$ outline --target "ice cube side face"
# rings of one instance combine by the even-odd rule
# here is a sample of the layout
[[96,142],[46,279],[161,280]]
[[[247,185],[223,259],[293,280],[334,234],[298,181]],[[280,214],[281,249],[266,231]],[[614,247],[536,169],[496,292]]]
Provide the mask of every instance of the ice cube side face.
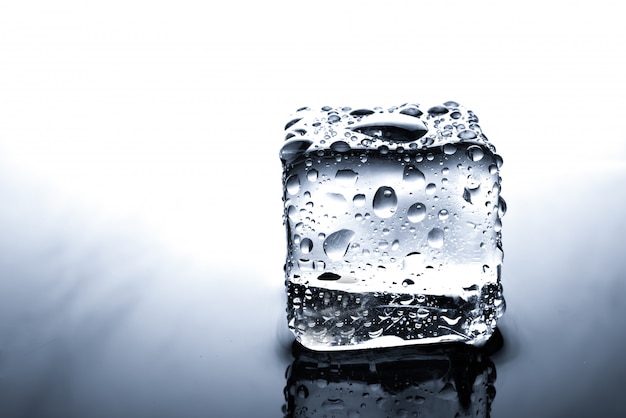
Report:
[[502,261],[501,219],[507,207],[500,194],[502,160],[482,132],[475,114],[454,102],[426,108],[411,104],[391,108],[357,109],[344,108],[300,109],[286,126],[286,140],[279,154],[283,163],[284,219],[287,235],[286,283],[288,298],[287,312],[289,327],[304,346],[316,350],[343,350],[455,341],[481,345],[490,337],[505,307],[500,278]]

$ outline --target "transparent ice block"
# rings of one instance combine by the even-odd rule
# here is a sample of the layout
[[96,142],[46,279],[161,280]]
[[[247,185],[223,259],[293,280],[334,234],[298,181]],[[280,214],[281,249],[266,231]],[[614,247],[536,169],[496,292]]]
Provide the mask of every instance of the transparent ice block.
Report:
[[476,114],[452,101],[426,108],[411,103],[390,108],[353,109],[324,107],[320,109],[300,108],[286,126],[286,139],[279,153],[283,165],[284,219],[287,235],[286,282],[288,297],[288,325],[302,345],[313,350],[340,350],[457,341],[480,346],[491,336],[505,307],[500,278],[502,261],[501,220],[507,207],[500,194],[502,159],[482,132]]

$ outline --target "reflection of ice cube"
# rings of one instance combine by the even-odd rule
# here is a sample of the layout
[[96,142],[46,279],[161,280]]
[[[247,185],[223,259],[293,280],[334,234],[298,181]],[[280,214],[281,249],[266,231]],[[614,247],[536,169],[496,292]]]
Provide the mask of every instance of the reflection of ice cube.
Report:
[[287,371],[285,417],[323,417],[333,415],[339,417],[408,417],[412,416],[443,417],[488,417],[495,394],[496,369],[487,355],[498,349],[498,338],[487,346],[481,349],[465,345],[429,346],[418,349],[411,347],[327,353],[313,352],[294,344],[294,360]]
[[288,245],[286,265],[289,325],[304,346],[320,349],[340,349],[458,340],[480,345],[491,335],[504,306],[500,283],[501,249],[501,222],[506,206],[500,195],[500,168],[502,160],[483,134],[473,113],[451,101],[426,110],[412,104],[391,108],[357,109],[324,107],[319,111],[302,108],[286,126],[286,141],[280,152],[283,168],[284,198]]

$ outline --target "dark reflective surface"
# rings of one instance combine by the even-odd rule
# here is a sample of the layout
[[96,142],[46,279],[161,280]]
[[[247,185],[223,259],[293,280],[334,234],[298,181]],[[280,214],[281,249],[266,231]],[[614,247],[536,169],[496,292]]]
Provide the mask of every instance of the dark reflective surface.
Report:
[[422,347],[408,347],[342,352],[315,352],[307,349],[295,342],[293,346],[294,361],[287,370],[284,411],[286,418],[299,417],[379,417],[383,416],[398,417],[490,417],[491,404],[495,396],[496,368],[488,356],[500,350],[503,342],[501,333],[497,332],[484,347],[478,348],[460,344],[445,344]]

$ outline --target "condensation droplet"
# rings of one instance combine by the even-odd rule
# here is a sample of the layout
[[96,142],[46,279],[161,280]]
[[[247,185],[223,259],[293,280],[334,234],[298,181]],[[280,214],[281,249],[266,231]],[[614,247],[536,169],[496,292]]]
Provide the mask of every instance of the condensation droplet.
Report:
[[296,174],[292,174],[287,178],[286,183],[287,192],[292,195],[293,195],[297,194],[300,189],[300,180],[298,175]]
[[350,150],[350,146],[347,142],[343,141],[335,141],[330,145],[330,149],[337,152],[346,152]]
[[306,386],[302,385],[300,385],[297,390],[297,396],[300,398],[304,399],[308,397],[309,396],[309,392]]
[[338,170],[335,176],[335,179],[340,186],[345,187],[353,187],[358,179],[358,175],[353,170],[349,169],[341,169],[343,170]]
[[381,186],[377,191],[373,199],[373,210],[376,215],[382,218],[388,218],[394,215],[397,208],[398,200],[395,192],[393,188],[386,186]]
[[433,183],[429,183],[426,187],[426,194],[431,195],[433,195],[436,191],[436,185]]
[[417,168],[411,165],[407,165],[404,169],[403,176],[403,180],[411,184],[411,187],[418,188],[422,187],[425,183],[425,177],[424,173]]
[[314,182],[317,180],[318,176],[318,171],[314,169],[312,169],[307,172],[307,178],[310,182]]
[[312,145],[313,141],[306,139],[300,140],[293,140],[288,142],[283,145],[280,151],[279,155],[281,160],[285,163],[290,163],[294,161],[308,149]]
[[425,261],[425,256],[418,252],[411,252],[404,257],[403,264],[403,270],[423,270]]
[[438,228],[433,228],[428,234],[428,244],[433,248],[440,248],[443,246],[444,242],[444,232],[442,229]]
[[446,155],[453,155],[457,150],[456,146],[452,144],[446,144],[443,146],[443,150]]
[[308,238],[305,238],[301,240],[300,244],[300,248],[302,253],[307,254],[311,252],[313,248],[313,244],[312,240]]
[[290,220],[294,221],[297,213],[297,210],[295,206],[290,204],[287,210],[287,215]]
[[356,194],[353,198],[353,203],[355,206],[360,207],[364,206],[366,199],[364,194]]
[[410,221],[414,223],[422,221],[426,215],[426,206],[421,203],[415,203],[409,207],[407,212],[407,216]]
[[482,148],[477,145],[473,145],[467,148],[467,154],[468,156],[472,161],[477,162],[481,160],[484,156],[484,152]]
[[331,114],[328,118],[328,122],[331,123],[335,123],[340,121],[342,119],[336,114]]
[[330,258],[334,260],[340,260],[346,254],[349,247],[350,243],[353,238],[355,234],[352,230],[346,229],[342,229],[327,236],[323,243],[323,249],[326,254]]
[[499,195],[498,202],[498,215],[501,217],[505,215],[507,211],[507,205],[504,199],[500,196]]
[[439,116],[445,114],[449,111],[445,106],[438,105],[432,107],[428,109],[428,112],[431,117],[434,116]]
[[448,218],[449,214],[449,212],[445,209],[441,209],[438,214],[439,221],[440,220],[445,220]]
[[473,130],[467,129],[459,132],[457,135],[460,139],[464,140],[468,140],[477,138],[477,134]]

